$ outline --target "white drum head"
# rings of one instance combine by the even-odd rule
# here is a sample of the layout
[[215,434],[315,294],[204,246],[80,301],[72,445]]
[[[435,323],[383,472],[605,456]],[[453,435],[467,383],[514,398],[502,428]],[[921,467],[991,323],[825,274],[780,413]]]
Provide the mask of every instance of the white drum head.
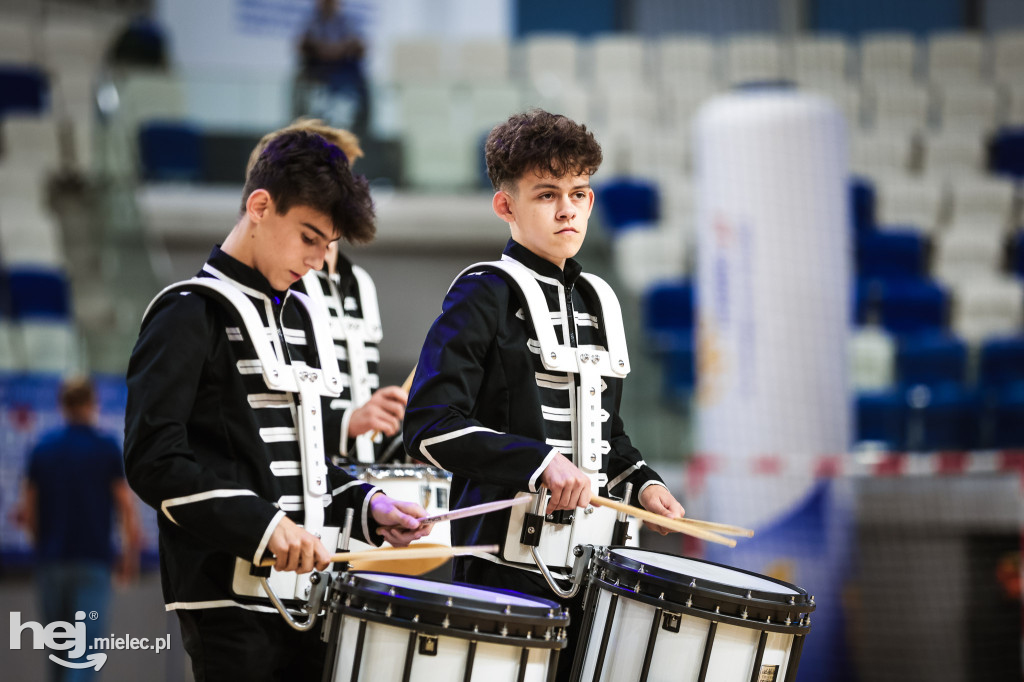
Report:
[[495,591],[485,588],[459,584],[455,584],[426,580],[400,575],[368,573],[362,574],[357,572],[353,575],[360,575],[366,579],[396,587],[411,590],[447,597],[455,597],[498,605],[508,605],[539,608],[550,608],[552,604],[546,601],[532,598],[528,596]]
[[741,589],[756,590],[762,592],[786,595],[800,595],[801,593],[769,578],[753,575],[733,569],[683,557],[669,555],[631,548],[613,549],[611,553],[643,564],[700,580],[706,580]]

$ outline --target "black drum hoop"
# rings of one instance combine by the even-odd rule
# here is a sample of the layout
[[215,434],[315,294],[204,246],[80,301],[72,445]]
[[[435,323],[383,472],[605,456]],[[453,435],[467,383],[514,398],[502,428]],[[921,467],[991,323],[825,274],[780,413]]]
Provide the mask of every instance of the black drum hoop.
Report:
[[[568,624],[568,617],[557,603],[506,590],[488,588],[484,591],[537,601],[539,606],[490,604],[467,596],[445,595],[391,584],[373,577],[392,575],[383,573],[361,572],[345,574],[333,585],[329,608],[341,614],[421,633],[530,648],[561,649],[567,645],[565,630]],[[479,590],[484,589],[476,585],[417,579],[421,582],[461,586]]]
[[[732,618],[739,624],[764,630],[770,625],[772,631],[801,634],[810,628],[802,624],[803,616],[816,608],[805,590],[789,583],[750,571],[714,562],[686,557],[688,561],[692,561],[729,570],[772,582],[793,591],[791,595],[730,585],[705,578],[699,578],[643,562],[614,552],[619,549],[637,550],[635,548],[612,546],[598,554],[591,570],[591,580],[600,587],[632,599],[677,612],[704,614],[713,620]],[[653,554],[679,558],[674,555],[663,552],[641,550]],[[791,625],[785,625],[788,617]]]

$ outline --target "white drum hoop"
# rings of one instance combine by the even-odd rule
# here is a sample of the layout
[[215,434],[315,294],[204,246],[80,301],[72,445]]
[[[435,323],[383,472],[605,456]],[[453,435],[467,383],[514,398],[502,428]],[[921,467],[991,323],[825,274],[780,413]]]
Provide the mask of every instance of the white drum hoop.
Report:
[[[558,603],[512,591],[373,572],[351,572],[339,574],[332,580],[327,603],[327,618],[321,636],[328,644],[328,662],[336,660],[338,648],[343,645],[355,647],[354,674],[359,670],[367,621],[410,631],[405,655],[407,671],[417,650],[422,654],[429,639],[452,637],[470,641],[468,669],[472,670],[472,657],[477,642],[521,648],[520,667],[524,669],[529,649],[546,649],[551,650],[549,668],[552,674],[556,667],[558,653],[567,646],[568,613]],[[358,619],[360,623],[356,642],[341,642],[342,621],[346,616]]]
[[[584,614],[572,679],[579,682],[586,657],[586,644],[592,636],[599,593],[603,591],[610,593],[612,600],[605,622],[594,678],[599,680],[614,616],[615,603],[618,598],[637,601],[656,608],[645,654],[644,671],[649,664],[658,632],[662,628],[668,629],[672,619],[687,615],[710,621],[713,627],[722,623],[760,631],[759,651],[755,660],[759,660],[768,633],[793,634],[794,644],[785,682],[794,681],[805,635],[810,631],[810,614],[816,605],[806,591],[792,584],[753,572],[709,561],[682,557],[666,553],[627,547],[606,547],[597,552],[591,566],[584,604]],[[715,573],[732,574],[743,578],[743,585],[735,585],[706,577]],[[705,647],[703,666],[705,670],[714,638],[712,633]],[[691,561],[694,568],[693,575],[674,570]]]

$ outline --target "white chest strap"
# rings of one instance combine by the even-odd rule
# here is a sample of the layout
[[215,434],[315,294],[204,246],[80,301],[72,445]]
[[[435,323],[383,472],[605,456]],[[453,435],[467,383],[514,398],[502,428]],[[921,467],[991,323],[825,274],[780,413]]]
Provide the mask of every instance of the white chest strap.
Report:
[[494,268],[502,271],[511,277],[521,295],[520,300],[529,315],[537,337],[542,363],[547,370],[578,374],[580,384],[576,392],[576,411],[574,418],[573,458],[576,465],[591,477],[595,491],[607,482],[600,475],[604,453],[602,449],[601,426],[604,419],[601,402],[602,376],[624,378],[630,370],[620,306],[610,286],[598,277],[587,274],[581,275],[597,296],[602,312],[601,319],[608,347],[605,351],[575,348],[568,344],[558,344],[549,308],[540,286],[530,270],[515,260],[500,260],[475,264],[464,270],[458,277],[483,269]]
[[[329,320],[331,333],[335,341],[344,346],[348,365],[352,408],[360,407],[370,400],[374,388],[370,381],[366,343],[380,343],[382,336],[382,328],[375,285],[367,272],[354,264],[352,268],[359,292],[362,319],[346,315],[343,297],[332,281],[329,285],[335,296],[340,315],[331,318],[318,273],[310,272],[303,277],[306,289],[314,305],[325,311],[325,318]],[[357,461],[370,464],[376,460],[370,433],[358,436],[353,442]]]
[[[172,292],[200,292],[204,289],[215,293],[219,299],[231,305],[238,314],[255,349],[262,367],[263,378],[268,388],[299,395],[296,428],[303,482],[304,528],[313,534],[322,535],[325,523],[324,497],[328,492],[328,474],[325,457],[320,396],[334,397],[340,393],[335,387],[340,385],[340,375],[330,334],[320,314],[314,312],[313,306],[306,296],[293,291],[288,293],[306,309],[313,328],[314,342],[322,367],[318,370],[303,363],[291,365],[284,357],[277,357],[267,335],[267,330],[250,298],[229,283],[215,278],[194,278],[189,280],[170,285],[153,299],[143,316],[144,321],[157,300]],[[295,592],[305,589],[305,582],[299,579]]]

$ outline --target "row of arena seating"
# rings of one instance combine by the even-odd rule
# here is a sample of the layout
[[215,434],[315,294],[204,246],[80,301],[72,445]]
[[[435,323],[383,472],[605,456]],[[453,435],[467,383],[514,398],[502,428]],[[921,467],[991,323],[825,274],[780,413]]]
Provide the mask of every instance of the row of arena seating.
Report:
[[[947,203],[931,202],[928,222],[907,206],[915,203],[888,184],[876,192],[873,180],[855,177],[850,185],[850,198],[854,276],[853,329],[849,347],[850,393],[857,398],[857,440],[879,442],[890,448],[921,449],[1024,446],[1024,430],[1017,431],[1013,419],[1024,417],[1024,392],[1008,372],[1006,385],[993,386],[993,354],[1024,354],[1024,240],[1017,188],[1012,180],[992,174],[935,186],[929,194]],[[661,362],[664,396],[676,404],[687,402],[695,384],[695,301],[692,282],[694,245],[692,196],[685,181],[660,185],[636,178],[605,184],[598,194],[605,225],[613,227],[613,260],[619,277],[643,302],[645,336],[651,349]],[[913,368],[930,365],[936,380]],[[684,222],[676,219],[676,213],[689,216]]]
[[990,35],[966,32],[934,32],[921,40],[907,31],[864,32],[858,40],[827,34],[804,35],[791,39],[768,33],[734,34],[719,40],[696,34],[665,35],[653,40],[625,34],[601,34],[585,40],[568,34],[532,34],[514,45],[491,40],[452,43],[430,38],[415,38],[399,41],[391,51],[390,78],[399,85],[480,82],[508,76],[539,84],[580,82],[590,85],[653,84],[674,86],[680,83],[712,82],[726,86],[753,81],[792,80],[802,84],[812,84],[857,81],[865,83],[894,82],[1020,82],[1024,50],[1024,32],[1007,32]]
[[81,343],[72,320],[68,281],[63,271],[56,268],[25,264],[0,270],[0,372],[36,372],[65,373],[80,368]]
[[[973,345],[950,333],[941,323],[904,333],[894,333],[874,324],[855,327],[849,344],[848,367],[855,418],[855,440],[862,444],[889,449],[918,451],[1024,447],[1024,341],[1019,324],[1015,335],[988,337]],[[658,359],[662,374],[662,395],[668,403],[686,407],[695,387],[695,302],[692,282],[688,280],[656,284],[644,293],[642,311],[648,350]],[[901,312],[900,318],[915,315],[908,305]],[[1024,307],[1024,299],[1018,296],[1017,307]]]

